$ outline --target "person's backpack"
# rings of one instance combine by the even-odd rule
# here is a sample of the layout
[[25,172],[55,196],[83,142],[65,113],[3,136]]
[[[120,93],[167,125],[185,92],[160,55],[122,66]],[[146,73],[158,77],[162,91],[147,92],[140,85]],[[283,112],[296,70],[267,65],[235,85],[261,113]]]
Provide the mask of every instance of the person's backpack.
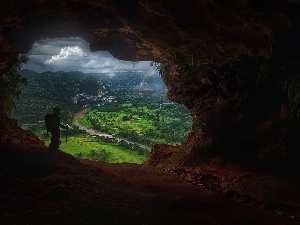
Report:
[[48,132],[52,132],[54,128],[53,125],[54,127],[54,114],[46,114],[45,117],[45,125],[47,132],[48,134]]

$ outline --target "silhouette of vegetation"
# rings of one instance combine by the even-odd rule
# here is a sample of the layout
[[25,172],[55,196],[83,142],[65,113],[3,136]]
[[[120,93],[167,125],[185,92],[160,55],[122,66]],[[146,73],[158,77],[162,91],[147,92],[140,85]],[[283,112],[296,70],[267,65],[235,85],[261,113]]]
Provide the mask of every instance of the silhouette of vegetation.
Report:
[[21,94],[20,85],[27,85],[27,79],[20,74],[21,64],[23,63],[27,63],[28,59],[25,55],[21,55],[18,59],[18,62],[14,64],[10,70],[6,73],[1,76],[0,77],[0,110],[7,112],[10,112],[15,105],[15,101],[20,95]]
[[200,51],[195,50],[195,51],[188,53],[187,56],[183,57],[184,56],[180,56],[174,51],[168,51],[166,54],[166,61],[161,63],[153,62],[149,64],[154,67],[163,78],[164,74],[169,72],[170,68],[175,65],[180,65],[180,67],[187,71],[193,71],[195,72],[200,71],[204,68],[203,67],[201,60],[201,56],[199,52]]
[[297,61],[293,62],[293,61],[284,60],[281,55],[278,55],[277,58],[271,58],[271,60],[258,62],[259,66],[258,71],[257,86],[269,82],[274,82],[285,90],[287,94],[288,102],[291,112],[295,114],[298,118],[300,114],[300,80],[299,65]]
[[262,82],[266,79],[269,74],[269,69],[270,65],[268,61],[263,61],[258,64],[260,64],[259,67],[258,72],[257,85],[261,82]]
[[299,117],[300,111],[299,107],[300,105],[300,75],[299,73],[295,73],[295,74],[291,76],[286,80],[284,88],[286,89],[288,93],[289,105],[291,108],[291,109],[296,111],[297,112],[297,116]]

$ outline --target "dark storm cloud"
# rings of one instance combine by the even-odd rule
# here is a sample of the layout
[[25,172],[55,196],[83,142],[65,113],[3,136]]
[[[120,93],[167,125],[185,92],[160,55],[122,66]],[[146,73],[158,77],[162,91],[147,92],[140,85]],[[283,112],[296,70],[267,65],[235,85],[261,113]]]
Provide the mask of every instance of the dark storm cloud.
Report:
[[133,70],[142,72],[148,75],[156,75],[157,73],[152,66],[150,68],[150,62],[146,61],[134,62],[118,60],[112,57],[110,53],[103,51],[95,52],[91,52],[89,48],[89,44],[81,38],[65,38],[61,39],[44,39],[34,43],[33,47],[27,54],[30,59],[26,65],[22,65],[24,69],[30,69],[38,72],[49,71],[80,71],[90,73],[90,72],[97,73],[111,73],[112,75],[117,72]]

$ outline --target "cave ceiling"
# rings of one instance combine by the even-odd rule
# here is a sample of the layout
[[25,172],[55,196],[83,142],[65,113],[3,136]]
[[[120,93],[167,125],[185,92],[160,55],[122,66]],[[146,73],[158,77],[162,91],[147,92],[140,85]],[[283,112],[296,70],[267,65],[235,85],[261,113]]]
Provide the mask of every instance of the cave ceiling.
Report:
[[182,1],[162,0],[130,0],[126,1],[118,0],[50,0],[28,0],[24,1],[18,0],[2,0],[0,4],[0,50],[0,66],[1,72],[7,71],[16,60],[16,56],[20,53],[27,53],[31,48],[34,42],[44,38],[81,37],[89,43],[92,51],[107,50],[115,57],[124,60],[150,60],[160,62],[167,61],[170,54],[187,56],[197,53],[202,63],[207,65],[233,63],[245,59],[267,58],[271,57],[273,43],[279,43],[283,40],[289,43],[289,38],[295,42],[299,34],[294,35],[299,25],[299,1],[295,0],[269,1],[247,0],[232,0],[228,1],[210,0],[195,1],[191,0]]

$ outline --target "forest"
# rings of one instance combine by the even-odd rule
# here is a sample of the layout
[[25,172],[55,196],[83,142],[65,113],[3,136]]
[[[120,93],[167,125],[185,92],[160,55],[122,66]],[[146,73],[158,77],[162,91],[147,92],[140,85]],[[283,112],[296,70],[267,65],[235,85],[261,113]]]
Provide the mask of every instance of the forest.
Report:
[[111,134],[117,137],[122,138],[149,146],[158,143],[178,144],[183,141],[191,127],[191,121],[187,119],[188,115],[187,109],[177,104],[164,102],[165,103],[147,103],[135,105],[133,100],[132,103],[126,103],[115,106],[108,106],[104,108],[96,108],[87,112],[83,118],[78,121],[86,127],[101,131],[101,132]]
[[[117,76],[112,80],[104,82],[100,75],[92,74],[85,74],[81,72],[47,72],[39,73],[28,70],[20,70],[21,75],[27,78],[29,84],[21,88],[22,94],[16,102],[16,106],[11,115],[25,129],[30,130],[49,146],[50,136],[45,130],[44,115],[52,112],[52,108],[57,105],[61,108],[61,121],[65,124],[69,124],[72,129],[61,131],[61,141],[60,149],[77,157],[110,162],[127,162],[140,163],[147,158],[152,145],[158,143],[165,143],[173,145],[181,143],[191,129],[192,121],[188,111],[185,107],[167,99],[166,94],[162,88],[163,83],[157,79],[148,79],[145,83],[145,77],[138,74],[131,74],[122,86],[123,77]],[[84,109],[85,111],[77,121],[79,126],[72,124],[73,114]],[[128,85],[129,78],[134,79],[133,85]],[[87,132],[88,128],[94,132]]]

